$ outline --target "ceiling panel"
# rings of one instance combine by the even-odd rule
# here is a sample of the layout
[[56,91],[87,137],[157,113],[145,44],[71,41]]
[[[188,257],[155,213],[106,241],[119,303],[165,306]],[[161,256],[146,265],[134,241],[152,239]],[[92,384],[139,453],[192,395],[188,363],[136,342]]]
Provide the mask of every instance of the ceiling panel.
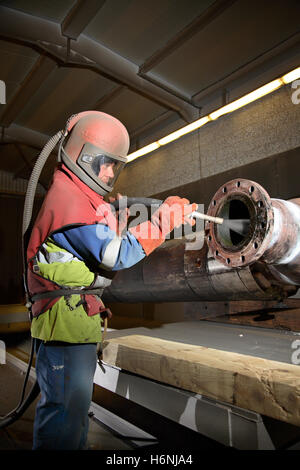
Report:
[[[22,81],[33,66],[38,57],[38,54],[30,48],[0,40],[0,61],[1,65],[0,72],[0,79],[4,81],[6,85],[6,101],[8,102],[15,92]],[[0,112],[4,112],[2,108]]]
[[191,96],[204,89],[270,49],[300,30],[300,0],[291,0],[270,2],[269,0],[239,0],[173,53],[154,68],[149,75],[165,83],[180,92]]
[[75,0],[41,0],[1,0],[0,5],[6,6],[10,8],[19,10],[23,12],[51,20],[61,22],[67,14],[68,12],[76,2]]
[[92,109],[96,103],[103,95],[111,90],[116,85],[95,73],[91,71],[83,69],[63,68],[59,68],[52,73],[32,98],[28,104],[17,118],[16,123],[20,125],[49,135],[57,132],[63,126],[70,115],[89,109]]
[[165,108],[133,92],[126,88],[117,96],[99,109],[102,111],[112,115],[117,118],[122,122],[123,122],[129,132],[133,132],[147,122],[151,121],[165,112]]
[[216,0],[190,0],[186,1],[162,0],[109,0],[103,6],[93,20],[84,31],[83,33],[91,37],[115,52],[137,64],[142,64],[145,60],[194,19],[198,15]]

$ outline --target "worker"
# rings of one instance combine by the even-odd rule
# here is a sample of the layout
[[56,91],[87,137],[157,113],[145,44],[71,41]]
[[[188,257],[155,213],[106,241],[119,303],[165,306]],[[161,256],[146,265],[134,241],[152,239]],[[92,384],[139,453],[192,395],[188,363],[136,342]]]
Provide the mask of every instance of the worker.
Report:
[[67,449],[74,450],[86,448],[88,425],[88,412],[92,397],[93,379],[97,362],[97,346],[101,341],[103,318],[108,313],[101,299],[102,292],[111,282],[112,274],[116,271],[128,268],[137,263],[163,243],[167,235],[175,228],[187,223],[193,225],[194,221],[188,216],[196,209],[196,205],[176,196],[168,197],[147,221],[127,230],[123,220],[118,220],[111,205],[103,199],[112,191],[117,178],[125,165],[129,146],[129,138],[126,128],[119,120],[102,112],[86,111],[73,116],[67,122],[65,136],[60,145],[60,163],[54,173],[52,182],[32,230],[27,252],[28,272],[27,279],[32,305],[32,317],[31,334],[36,340],[36,373],[41,392],[41,397],[36,407],[34,426],[33,449]]

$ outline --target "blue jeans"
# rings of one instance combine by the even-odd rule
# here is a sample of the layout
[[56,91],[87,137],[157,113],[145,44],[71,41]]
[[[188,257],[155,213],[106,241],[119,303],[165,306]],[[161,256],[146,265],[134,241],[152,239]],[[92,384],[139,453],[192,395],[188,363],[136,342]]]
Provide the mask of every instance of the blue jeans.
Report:
[[96,367],[97,356],[96,351],[96,344],[70,344],[64,343],[60,345],[40,342],[36,358],[36,370],[37,378],[41,391],[41,398],[37,404],[34,424],[33,443],[33,449],[72,450],[85,449],[88,430],[88,411],[91,403],[93,387],[93,379]]

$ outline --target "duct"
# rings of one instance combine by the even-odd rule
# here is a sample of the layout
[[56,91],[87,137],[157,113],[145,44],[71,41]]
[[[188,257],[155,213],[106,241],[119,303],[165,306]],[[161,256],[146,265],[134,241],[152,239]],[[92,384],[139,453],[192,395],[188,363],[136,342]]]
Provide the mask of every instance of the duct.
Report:
[[3,141],[9,143],[14,143],[16,142],[34,147],[38,149],[42,148],[46,144],[50,138],[50,136],[43,134],[25,127],[14,124],[12,124],[7,128],[5,129],[3,137]]
[[208,214],[224,218],[229,217],[231,221],[248,220],[247,229],[241,234],[231,230],[227,225],[219,225],[208,222],[205,231],[205,240],[201,249],[191,249],[190,242],[187,250],[187,239],[169,240],[138,264],[129,269],[116,273],[111,285],[104,291],[104,302],[147,302],[257,300],[283,300],[297,292],[300,282],[300,200],[286,201],[271,199],[263,187],[252,181],[240,179],[225,183],[214,196],[209,206]]
[[[81,35],[77,40],[72,42],[72,46],[70,53],[79,54],[85,58],[97,64],[98,71],[113,80],[126,85],[137,92],[179,113],[185,121],[190,122],[198,116],[198,108],[180,99],[168,92],[146,81],[142,78],[138,76],[138,66],[101,45],[97,42],[83,35]],[[67,48],[66,39],[61,34],[60,25],[48,20],[32,16],[6,7],[0,6],[1,24],[1,36],[3,39],[14,38],[19,40],[31,47],[36,47],[39,40],[39,47],[42,48],[44,43],[58,47]],[[68,54],[65,54],[60,60],[65,60]]]

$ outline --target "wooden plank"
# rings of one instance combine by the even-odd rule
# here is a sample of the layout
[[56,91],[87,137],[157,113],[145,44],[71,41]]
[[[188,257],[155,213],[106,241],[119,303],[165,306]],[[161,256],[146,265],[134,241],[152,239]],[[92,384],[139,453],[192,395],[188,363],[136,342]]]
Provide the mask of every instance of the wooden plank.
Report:
[[209,397],[283,421],[300,426],[300,370],[299,366],[231,352],[159,339],[140,335],[133,335],[109,339],[104,342],[104,351],[103,360],[107,363],[148,378]]

